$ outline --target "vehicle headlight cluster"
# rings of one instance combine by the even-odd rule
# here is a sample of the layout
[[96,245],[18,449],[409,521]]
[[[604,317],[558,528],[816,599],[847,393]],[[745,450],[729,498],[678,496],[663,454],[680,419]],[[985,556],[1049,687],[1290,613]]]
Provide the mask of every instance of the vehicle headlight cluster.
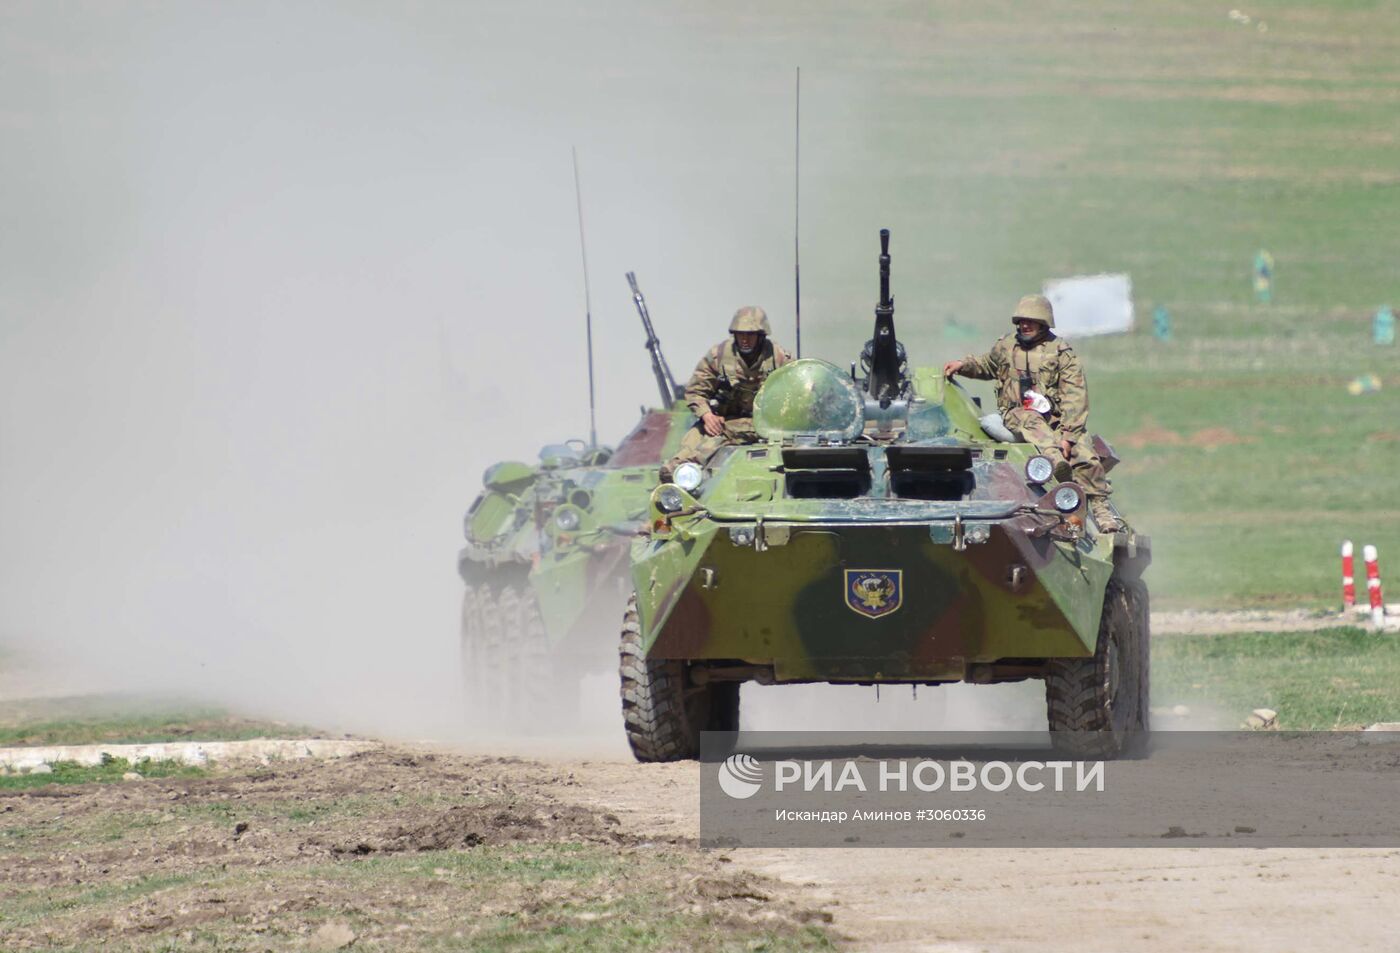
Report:
[[1028,460],[1025,467],[1025,475],[1028,482],[1037,485],[1042,485],[1050,480],[1053,475],[1053,463],[1048,457],[1041,455],[1035,455]]
[[556,526],[559,530],[569,532],[577,529],[580,524],[580,513],[575,507],[566,506],[558,509],[555,514],[554,521]]
[[703,470],[697,463],[686,461],[676,467],[673,476],[673,482],[678,486],[688,492],[692,493],[703,483]]
[[1055,488],[1052,495],[1052,502],[1056,509],[1063,513],[1070,513],[1080,508],[1084,499],[1083,491],[1076,485],[1072,483],[1064,483]]
[[658,490],[655,498],[657,507],[663,512],[669,514],[677,513],[683,508],[684,498],[680,489],[676,486],[668,484]]

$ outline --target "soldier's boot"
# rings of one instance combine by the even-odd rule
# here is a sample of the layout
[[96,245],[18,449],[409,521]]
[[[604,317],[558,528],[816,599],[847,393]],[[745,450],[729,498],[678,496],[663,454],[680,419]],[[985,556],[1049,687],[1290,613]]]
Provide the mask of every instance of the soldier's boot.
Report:
[[675,469],[685,462],[703,463],[713,451],[712,443],[717,439],[709,437],[703,432],[699,421],[683,434],[677,453],[673,457],[663,463],[659,469],[659,480],[662,484],[671,482]]
[[1058,482],[1068,482],[1074,479],[1073,468],[1070,460],[1063,453],[1061,448],[1057,442],[1048,439],[1032,441],[1038,454],[1046,457],[1051,462],[1054,479]]
[[1089,495],[1088,500],[1088,508],[1100,532],[1105,533],[1114,533],[1123,527],[1122,522],[1115,513],[1106,497],[1102,495]]
[[1065,457],[1058,446],[1054,446],[1041,449],[1041,454],[1051,459],[1054,478],[1059,482],[1069,482],[1075,479],[1074,471],[1070,460]]

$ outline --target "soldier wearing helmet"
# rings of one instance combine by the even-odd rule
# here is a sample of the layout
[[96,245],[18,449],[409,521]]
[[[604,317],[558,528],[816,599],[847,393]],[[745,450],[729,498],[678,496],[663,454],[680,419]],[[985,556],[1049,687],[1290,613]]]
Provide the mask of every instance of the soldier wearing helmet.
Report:
[[1053,308],[1044,295],[1035,294],[1022,297],[1011,317],[1017,331],[1001,337],[986,354],[968,356],[945,364],[944,375],[996,381],[997,404],[1007,428],[1021,439],[1032,444],[1054,463],[1056,476],[1063,481],[1072,478],[1084,487],[1090,510],[1100,531],[1113,532],[1120,528],[1120,522],[1107,502],[1112,487],[1086,429],[1089,403],[1082,365],[1070,345],[1055,335]]
[[771,328],[765,311],[761,307],[745,306],[736,311],[729,325],[730,337],[710,349],[699,361],[685,389],[685,399],[698,419],[697,424],[684,435],[678,454],[660,468],[662,481],[669,481],[676,465],[691,460],[703,466],[716,451],[727,444],[756,442],[757,436],[751,423],[756,392],[770,373],[790,360],[789,354],[769,339]]

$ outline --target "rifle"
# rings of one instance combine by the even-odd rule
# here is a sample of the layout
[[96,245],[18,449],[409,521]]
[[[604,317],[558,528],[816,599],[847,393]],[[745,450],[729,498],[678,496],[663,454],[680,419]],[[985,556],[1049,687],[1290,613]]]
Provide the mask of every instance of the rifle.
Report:
[[634,272],[628,272],[626,276],[647,337],[645,347],[650,353],[652,368],[661,397],[663,408],[668,408],[677,400],[683,398],[684,392],[678,386],[664,357],[659,340],[655,332],[644,297],[638,286]]

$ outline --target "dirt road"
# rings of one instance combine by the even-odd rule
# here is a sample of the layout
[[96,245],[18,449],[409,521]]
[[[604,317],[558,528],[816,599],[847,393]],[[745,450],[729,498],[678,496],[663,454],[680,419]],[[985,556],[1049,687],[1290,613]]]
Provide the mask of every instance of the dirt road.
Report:
[[[650,948],[813,948],[846,938],[851,949],[910,951],[1191,951],[1394,950],[1400,917],[1389,900],[1400,891],[1400,850],[1119,849],[698,849],[699,765],[637,765],[613,744],[516,742],[444,750],[439,745],[389,746],[334,760],[214,768],[205,776],[0,791],[0,915],[9,948],[70,948],[97,934],[109,949],[217,949],[510,947],[531,936],[608,949],[624,940]],[[638,923],[653,932],[637,940]]]
[[[1137,850],[1015,849],[846,849],[734,850],[724,853],[735,865],[805,888],[804,901],[833,912],[835,929],[852,938],[855,949],[903,951],[1184,951],[1395,950],[1400,916],[1388,899],[1400,891],[1400,850],[1324,850],[1184,849]],[[626,828],[688,838],[698,834],[698,768],[694,764],[638,766],[620,758],[583,760],[546,757],[542,759],[570,781],[569,795],[618,815]]]

